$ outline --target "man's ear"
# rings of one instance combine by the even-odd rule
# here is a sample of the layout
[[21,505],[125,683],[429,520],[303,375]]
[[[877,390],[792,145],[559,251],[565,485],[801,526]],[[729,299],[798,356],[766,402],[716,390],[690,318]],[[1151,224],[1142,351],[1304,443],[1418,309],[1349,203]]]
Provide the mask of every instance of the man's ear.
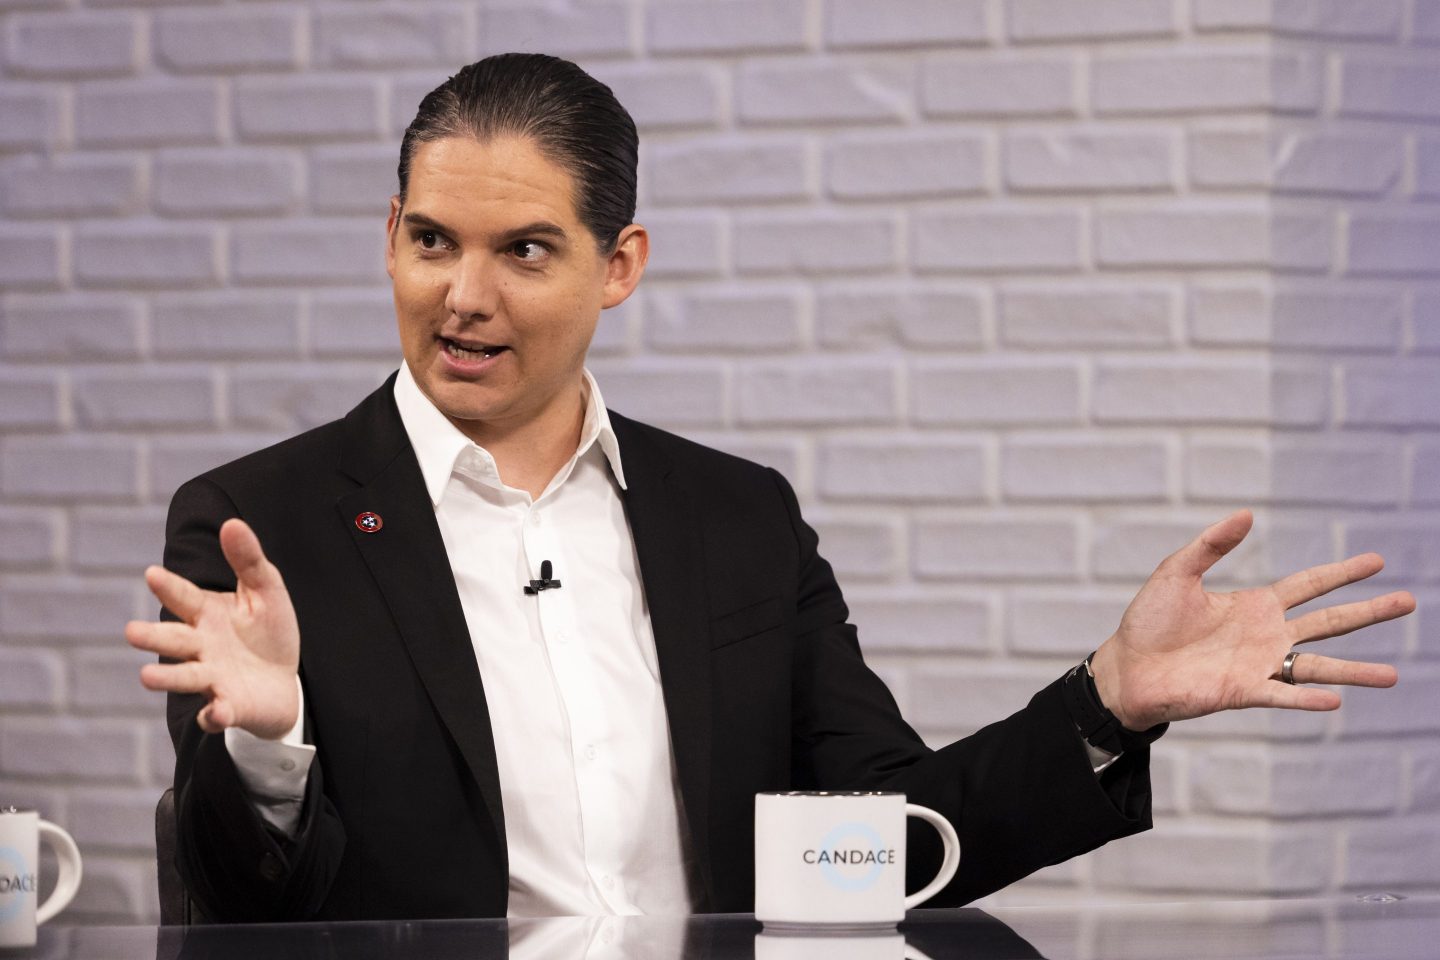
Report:
[[648,257],[648,233],[642,225],[630,224],[619,233],[613,252],[609,255],[603,291],[602,308],[610,308],[623,302],[633,291],[642,277]]
[[391,197],[386,227],[387,234],[385,248],[385,256],[387,273],[393,281],[395,273],[397,230],[401,209],[400,199],[397,195]]

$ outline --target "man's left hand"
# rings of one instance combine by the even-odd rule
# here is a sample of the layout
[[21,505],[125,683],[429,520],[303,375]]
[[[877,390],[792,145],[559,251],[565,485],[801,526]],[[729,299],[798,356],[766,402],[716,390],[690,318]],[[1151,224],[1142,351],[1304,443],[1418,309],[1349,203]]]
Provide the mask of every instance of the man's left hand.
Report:
[[1413,612],[1415,598],[1404,591],[1316,610],[1287,621],[1287,610],[1379,572],[1385,564],[1378,554],[1368,553],[1301,571],[1262,588],[1226,593],[1206,592],[1201,580],[1207,571],[1241,542],[1252,527],[1253,515],[1244,509],[1218,522],[1160,564],[1125,612],[1118,630],[1098,650],[1091,661],[1100,698],[1128,730],[1143,730],[1162,722],[1193,718],[1228,709],[1267,707],[1331,711],[1341,704],[1337,692],[1299,684],[1333,684],[1389,688],[1398,679],[1393,665],[1343,660],[1309,653],[1297,656],[1292,665],[1293,684],[1280,680],[1282,663],[1295,645],[1343,634]]

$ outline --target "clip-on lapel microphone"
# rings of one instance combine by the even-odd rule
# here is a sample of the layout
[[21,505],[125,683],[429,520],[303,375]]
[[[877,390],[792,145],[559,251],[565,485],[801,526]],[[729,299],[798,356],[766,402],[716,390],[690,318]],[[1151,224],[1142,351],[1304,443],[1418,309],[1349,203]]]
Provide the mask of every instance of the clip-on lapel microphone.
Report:
[[523,588],[525,595],[534,595],[546,589],[558,588],[562,585],[560,581],[551,578],[552,570],[552,565],[550,561],[546,560],[541,562],[540,569],[540,578],[532,580]]

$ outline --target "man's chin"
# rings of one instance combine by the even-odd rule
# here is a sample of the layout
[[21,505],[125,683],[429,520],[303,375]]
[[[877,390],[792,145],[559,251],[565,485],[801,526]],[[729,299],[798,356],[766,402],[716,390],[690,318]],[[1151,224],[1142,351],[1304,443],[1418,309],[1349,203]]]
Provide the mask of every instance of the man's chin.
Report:
[[457,402],[443,396],[436,401],[437,408],[450,420],[467,433],[473,430],[484,431],[488,426],[497,425],[508,419],[513,419],[512,412],[505,403],[476,403],[473,398],[463,398]]
[[458,426],[465,424],[483,425],[506,417],[513,407],[513,399],[494,386],[444,377],[429,377],[417,380],[417,385],[437,409]]

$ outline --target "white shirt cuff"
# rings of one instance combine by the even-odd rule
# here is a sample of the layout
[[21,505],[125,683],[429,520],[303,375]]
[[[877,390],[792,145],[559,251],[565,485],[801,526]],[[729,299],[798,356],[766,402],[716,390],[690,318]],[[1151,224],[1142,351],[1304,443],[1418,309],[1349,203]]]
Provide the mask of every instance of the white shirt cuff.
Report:
[[315,756],[315,746],[303,743],[304,688],[297,675],[296,683],[299,694],[299,710],[296,723],[280,740],[266,740],[239,728],[229,728],[224,731],[224,742],[252,804],[261,818],[287,836],[293,836],[298,826],[310,766]]
[[1108,751],[1093,745],[1081,738],[1084,745],[1094,773],[1098,775],[1110,766],[1119,758],[1120,754],[1113,754]]

